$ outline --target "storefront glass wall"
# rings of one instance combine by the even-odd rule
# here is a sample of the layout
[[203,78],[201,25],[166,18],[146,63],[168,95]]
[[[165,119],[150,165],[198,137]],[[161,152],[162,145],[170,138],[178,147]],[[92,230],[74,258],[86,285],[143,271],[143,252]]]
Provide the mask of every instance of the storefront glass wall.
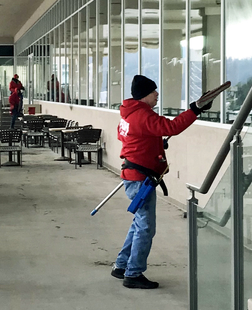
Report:
[[[209,113],[202,113],[201,119],[217,122],[222,121],[221,112],[238,110],[243,97],[238,94],[239,83],[247,84],[247,88],[252,84],[251,80],[245,81],[243,72],[234,78],[233,72],[234,65],[238,63],[236,56],[232,54],[234,50],[230,42],[234,41],[230,34],[241,21],[233,18],[235,10],[231,0],[227,0],[227,59],[223,58],[221,48],[225,39],[221,32],[221,1],[210,2],[205,0],[156,0],[152,1],[142,0],[106,0],[102,2],[94,0],[88,2],[84,0],[67,1],[62,0],[57,2],[41,20],[39,25],[44,24],[44,28],[48,29],[49,23],[52,28],[41,37],[34,40],[26,50],[18,50],[23,46],[21,38],[17,45],[17,58],[23,55],[28,55],[34,51],[34,95],[35,99],[41,99],[109,108],[118,109],[123,99],[131,96],[131,82],[134,74],[143,74],[154,80],[158,86],[160,101],[157,106],[156,111],[164,115],[175,116],[188,107],[190,103],[198,98],[205,92],[217,86],[223,81],[229,79],[235,82],[234,88],[227,92],[227,104],[224,96],[219,96],[214,102],[213,107]],[[51,85],[47,90],[47,81],[51,81],[52,74],[56,75],[59,85],[59,96],[54,98]],[[227,61],[227,74],[223,70],[225,61]],[[251,57],[246,56],[243,61],[248,62]],[[230,122],[229,117],[223,117],[224,121]],[[20,68],[25,64],[23,59]],[[57,80],[53,85],[57,88]],[[249,73],[245,76],[249,80]],[[243,49],[249,51],[249,47]]]

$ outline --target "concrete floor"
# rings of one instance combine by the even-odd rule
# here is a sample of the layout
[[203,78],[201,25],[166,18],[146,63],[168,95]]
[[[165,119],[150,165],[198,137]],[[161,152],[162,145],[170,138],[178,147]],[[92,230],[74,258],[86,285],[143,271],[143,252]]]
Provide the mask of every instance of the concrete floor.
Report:
[[160,287],[155,290],[126,289],[122,284],[122,280],[116,279],[110,275],[111,267],[122,245],[133,216],[126,211],[129,203],[123,189],[119,190],[95,216],[90,216],[90,212],[121,182],[119,177],[104,168],[96,170],[96,164],[89,164],[77,169],[67,162],[53,161],[59,155],[46,148],[24,148],[23,157],[23,167],[1,167],[0,172],[0,215],[1,219],[0,248],[0,310],[100,310],[104,309],[151,310],[155,309],[182,310],[187,309],[187,223],[181,211],[166,202],[162,197],[158,197],[157,218],[157,230],[145,275],[149,278],[160,283]]

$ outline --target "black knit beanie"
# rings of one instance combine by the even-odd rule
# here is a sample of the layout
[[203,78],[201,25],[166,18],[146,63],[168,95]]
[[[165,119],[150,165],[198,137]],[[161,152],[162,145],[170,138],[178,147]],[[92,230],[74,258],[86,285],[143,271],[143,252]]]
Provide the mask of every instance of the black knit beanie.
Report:
[[155,90],[157,87],[156,83],[150,79],[142,75],[135,75],[132,81],[131,92],[132,95],[135,100],[137,100],[141,99],[145,97]]

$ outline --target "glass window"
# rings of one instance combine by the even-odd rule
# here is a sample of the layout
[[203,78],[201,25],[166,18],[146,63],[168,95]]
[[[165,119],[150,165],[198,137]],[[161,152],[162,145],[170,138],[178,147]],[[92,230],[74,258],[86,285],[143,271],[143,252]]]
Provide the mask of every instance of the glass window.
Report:
[[111,0],[111,26],[110,33],[111,37],[110,52],[110,99],[111,106],[112,109],[118,109],[122,101],[121,94],[121,69],[122,65],[121,48],[122,44],[121,31],[121,21],[122,23],[121,14],[121,3],[115,0]]
[[142,59],[141,63],[142,67],[141,73],[154,81],[159,87],[159,1],[157,0],[150,2],[146,0],[142,0],[142,44]]
[[99,106],[102,107],[108,107],[108,52],[108,10],[107,12],[108,4],[108,0],[103,0],[102,2],[102,6],[100,6],[100,16],[99,20],[100,24],[99,29],[100,29],[99,38]]
[[81,10],[80,15],[80,54],[79,67],[80,81],[79,96],[80,102],[79,104],[83,105],[87,105],[87,87],[88,83],[87,64],[87,43],[88,45],[87,38],[87,23],[86,8],[85,8]]
[[154,80],[158,85],[159,75],[159,0],[150,2],[145,0],[142,0],[142,74]]
[[[226,58],[227,80],[230,80],[232,84],[231,88],[226,92],[226,122],[232,124],[252,85],[252,75],[251,71],[252,57],[252,45],[251,40],[248,35],[252,25],[251,12],[252,14],[252,5],[251,1],[245,1],[241,4],[239,1],[231,0],[227,2],[227,12],[226,41]],[[246,123],[251,124],[251,117],[249,117]]]
[[78,14],[75,14],[72,18],[72,58],[71,67],[72,85],[72,103],[78,103],[79,93],[79,42],[78,23]]
[[131,92],[131,83],[134,76],[139,73],[139,50],[138,46],[139,36],[139,20],[138,16],[139,12],[138,7],[138,1],[125,0],[125,35],[124,42],[125,40],[124,61],[124,98],[128,98],[132,97]]
[[[190,102],[197,100],[202,94],[220,85],[221,77],[221,62],[220,58],[221,34],[220,35],[221,27],[221,8],[217,1],[208,6],[205,5],[205,1],[201,0],[200,1],[192,0],[191,19],[190,56],[190,90],[189,92]],[[210,116],[208,112],[201,114],[200,119],[218,122],[220,121],[220,100],[221,96],[219,96],[214,100]]]
[[14,61],[13,57],[0,57],[0,85],[3,92],[4,96],[9,96],[9,84],[11,80],[13,77],[13,69]]
[[50,101],[51,96],[50,93],[50,88],[51,72],[51,68],[50,51],[51,51],[50,46],[50,37],[48,33],[44,38],[45,46],[45,72],[44,77],[45,75],[45,79],[46,87],[45,85],[46,91],[46,100]]
[[64,101],[67,103],[71,102],[70,93],[70,70],[71,50],[71,22],[72,21],[68,20],[64,22],[64,57],[62,57],[62,63],[61,61],[62,67],[62,90],[64,94]]
[[164,0],[163,6],[162,36],[163,40],[162,55],[162,77],[163,81],[161,89],[162,95],[163,115],[177,116],[182,110],[186,108],[185,95],[185,66],[186,48],[185,44],[186,24],[186,20],[185,1],[181,0],[177,1]]

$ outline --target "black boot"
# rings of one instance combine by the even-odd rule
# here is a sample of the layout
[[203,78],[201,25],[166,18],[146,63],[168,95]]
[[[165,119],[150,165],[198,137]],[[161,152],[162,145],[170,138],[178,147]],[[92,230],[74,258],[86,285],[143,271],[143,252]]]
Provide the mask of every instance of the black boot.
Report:
[[123,285],[126,287],[131,288],[152,289],[156,288],[160,285],[159,284],[158,282],[153,282],[148,280],[144,275],[141,275],[137,277],[124,277]]

